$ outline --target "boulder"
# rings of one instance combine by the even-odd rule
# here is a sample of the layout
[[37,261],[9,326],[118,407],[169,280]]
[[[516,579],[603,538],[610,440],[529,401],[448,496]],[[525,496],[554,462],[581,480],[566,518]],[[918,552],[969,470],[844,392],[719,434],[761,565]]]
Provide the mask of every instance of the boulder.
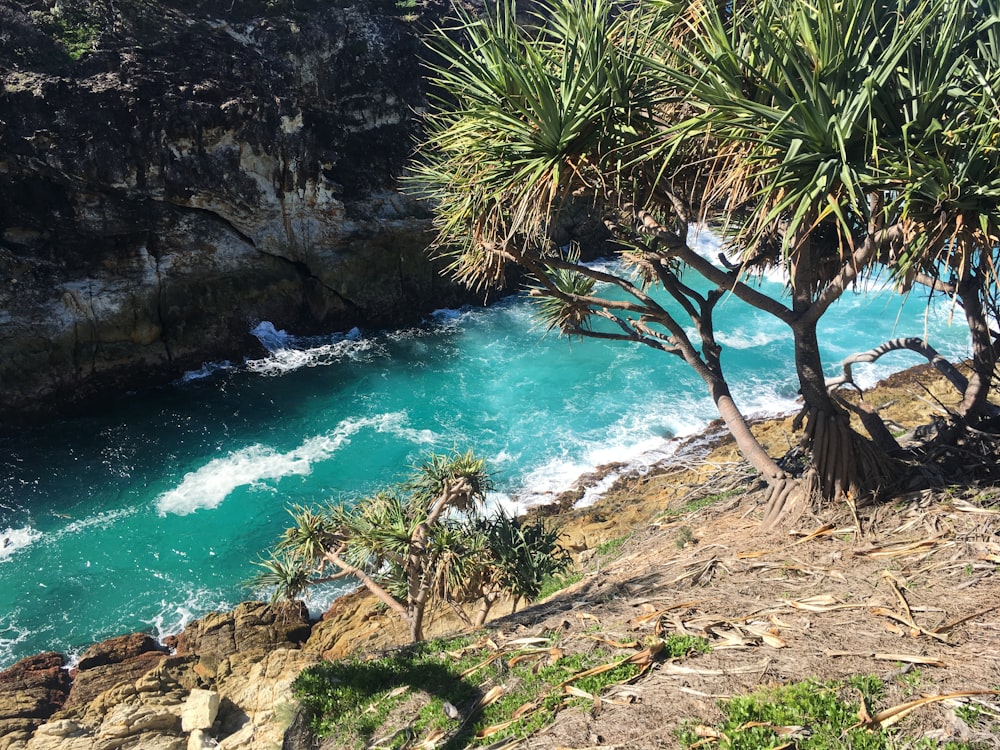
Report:
[[190,692],[181,711],[181,726],[182,730],[189,733],[198,730],[206,730],[211,728],[218,714],[220,702],[217,691],[197,689]]
[[163,655],[168,654],[168,648],[155,640],[152,636],[142,633],[135,633],[105,640],[86,649],[77,663],[76,668],[77,672],[91,669],[95,667],[121,663],[141,655],[157,653]]

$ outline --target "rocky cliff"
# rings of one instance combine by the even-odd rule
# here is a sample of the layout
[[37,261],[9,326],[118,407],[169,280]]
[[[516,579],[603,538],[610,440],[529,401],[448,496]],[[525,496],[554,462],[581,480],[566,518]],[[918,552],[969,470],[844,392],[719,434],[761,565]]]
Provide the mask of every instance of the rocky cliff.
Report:
[[459,299],[424,256],[427,220],[421,209],[399,192],[396,181],[414,145],[415,111],[424,102],[420,76],[421,34],[433,13],[390,0],[349,4],[308,0],[129,0],[0,2],[0,420],[88,398],[127,385],[170,379],[206,360],[239,357],[254,350],[248,328],[264,318],[296,332],[391,324]]

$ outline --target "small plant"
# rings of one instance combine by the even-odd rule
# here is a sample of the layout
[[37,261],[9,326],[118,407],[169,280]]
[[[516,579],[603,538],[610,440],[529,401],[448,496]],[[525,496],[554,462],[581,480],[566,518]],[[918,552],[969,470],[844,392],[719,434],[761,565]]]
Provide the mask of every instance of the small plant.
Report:
[[[923,738],[906,738],[863,725],[858,717],[869,712],[868,704],[884,696],[885,684],[875,676],[855,676],[845,682],[837,681],[819,683],[811,680],[787,685],[725,700],[719,704],[725,718],[721,724],[710,728],[690,721],[678,731],[679,740],[687,747],[703,747],[707,744],[726,750],[769,750],[780,747],[801,750],[893,750],[903,747],[920,750],[977,750],[976,746],[958,742],[941,743]],[[866,705],[863,711],[858,701],[859,697]]]
[[583,576],[582,572],[574,571],[569,573],[552,575],[547,577],[542,581],[542,584],[536,599],[544,599],[559,591],[568,587],[582,580]]
[[419,464],[407,481],[350,505],[341,504],[319,509],[295,506],[289,510],[294,525],[284,531],[271,556],[256,563],[263,570],[250,583],[258,587],[273,587],[273,599],[298,597],[313,585],[347,577],[356,578],[391,611],[407,623],[413,641],[422,640],[424,615],[433,600],[450,602],[470,625],[474,624],[461,606],[480,602],[474,625],[481,626],[494,603],[505,593],[515,600],[536,598],[546,577],[564,571],[570,563],[569,555],[556,544],[560,533],[537,520],[513,519],[500,512],[487,519],[478,510],[492,485],[485,462],[470,452],[447,455],[432,454]]
[[100,29],[97,20],[91,17],[81,9],[70,9],[57,12],[55,10],[35,15],[39,25],[63,47],[70,58],[74,60],[79,60],[85,55],[93,51],[100,33]]
[[618,554],[630,537],[630,535],[625,535],[607,540],[598,544],[595,548],[595,553],[600,556],[609,557]]
[[695,541],[694,535],[690,526],[682,526],[677,531],[677,535],[675,541],[675,545],[678,549],[682,549]]
[[703,638],[695,636],[677,634],[673,634],[668,637],[664,643],[664,655],[669,658],[677,659],[690,656],[709,653],[712,649],[710,642]]
[[923,681],[924,677],[922,672],[919,668],[914,667],[912,668],[903,670],[897,677],[899,683],[913,690],[917,689]]
[[[831,748],[852,748],[856,750],[881,750],[886,747],[883,736],[871,734],[867,729],[858,726],[858,706],[847,703],[840,696],[842,685],[838,683],[821,684],[807,681],[722,701],[720,706],[726,718],[712,733],[722,747],[732,750],[765,750],[792,740],[800,750],[827,750]],[[703,741],[696,730],[686,726],[680,733],[680,739],[687,747]]]

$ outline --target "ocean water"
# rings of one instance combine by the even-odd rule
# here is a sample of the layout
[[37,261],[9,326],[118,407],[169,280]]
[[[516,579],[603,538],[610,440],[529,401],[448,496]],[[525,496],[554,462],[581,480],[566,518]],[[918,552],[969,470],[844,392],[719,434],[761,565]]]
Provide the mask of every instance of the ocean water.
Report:
[[[96,640],[138,629],[166,637],[207,612],[267,594],[244,584],[256,572],[252,562],[264,553],[287,523],[287,506],[355,498],[399,479],[424,452],[472,448],[490,460],[497,487],[490,501],[514,508],[550,500],[581,474],[605,463],[620,462],[642,469],[671,454],[671,438],[696,432],[717,415],[699,379],[675,357],[623,343],[558,338],[538,327],[530,299],[518,295],[487,309],[440,310],[419,326],[398,331],[350,331],[303,339],[263,321],[254,330],[271,353],[245,363],[212,363],[169,386],[125,395],[86,414],[0,439],[0,669],[27,655],[50,649],[76,655]],[[899,297],[870,281],[867,294],[848,294],[826,317],[823,336],[831,375],[842,357],[897,335],[925,335],[946,357],[967,356],[968,331],[946,301]],[[738,401],[747,414],[791,410],[796,396],[789,337],[781,325],[730,297],[721,302],[716,316],[724,364]],[[920,361],[914,354],[898,353],[857,372],[866,384]],[[307,602],[318,612],[338,593],[336,588],[315,593]],[[717,242],[705,233],[698,240],[704,253],[715,254]],[[780,278],[762,282],[778,291]]]

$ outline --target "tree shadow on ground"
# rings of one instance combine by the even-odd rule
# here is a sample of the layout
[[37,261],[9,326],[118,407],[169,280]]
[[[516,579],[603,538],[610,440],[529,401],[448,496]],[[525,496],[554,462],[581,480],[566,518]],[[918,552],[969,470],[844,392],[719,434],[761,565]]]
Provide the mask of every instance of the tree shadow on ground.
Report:
[[[340,743],[346,741],[345,728],[366,746],[376,743],[385,747],[409,746],[430,728],[439,727],[446,732],[448,739],[441,747],[447,750],[467,747],[475,732],[475,719],[483,694],[479,687],[464,679],[457,659],[444,655],[445,663],[430,661],[432,650],[426,642],[384,654],[379,658],[363,662],[327,662],[307,669],[296,682],[295,689],[304,707],[312,732],[321,737],[330,729],[336,729]],[[393,720],[387,724],[395,729],[391,736],[375,737],[386,725],[386,717],[407,700],[406,693],[427,695],[420,703],[436,699],[441,702],[440,715],[416,720],[418,708],[414,707],[412,719]]]

